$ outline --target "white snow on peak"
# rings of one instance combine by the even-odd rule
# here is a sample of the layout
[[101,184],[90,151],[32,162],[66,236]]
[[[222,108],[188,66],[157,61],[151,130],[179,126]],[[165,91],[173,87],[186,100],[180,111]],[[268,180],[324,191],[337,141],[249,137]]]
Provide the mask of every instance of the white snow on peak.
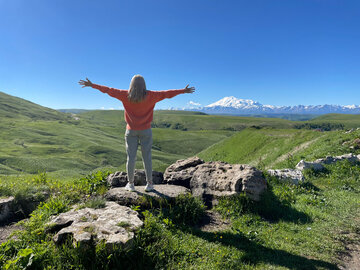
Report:
[[261,104],[255,101],[248,99],[239,99],[233,96],[229,96],[231,97],[225,97],[214,103],[210,104],[206,106],[204,106],[208,108],[220,106],[223,107],[242,108],[258,107],[262,105]]
[[346,105],[342,107],[344,107],[350,109],[354,109],[360,107],[357,105]]

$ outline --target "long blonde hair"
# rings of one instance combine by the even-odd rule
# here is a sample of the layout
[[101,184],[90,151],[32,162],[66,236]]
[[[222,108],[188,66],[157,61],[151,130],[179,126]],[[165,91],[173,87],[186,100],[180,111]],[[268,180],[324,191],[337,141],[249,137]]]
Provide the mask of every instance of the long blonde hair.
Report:
[[130,83],[129,91],[128,96],[129,101],[133,103],[138,103],[144,100],[146,96],[147,93],[146,86],[144,78],[140,75],[134,75]]

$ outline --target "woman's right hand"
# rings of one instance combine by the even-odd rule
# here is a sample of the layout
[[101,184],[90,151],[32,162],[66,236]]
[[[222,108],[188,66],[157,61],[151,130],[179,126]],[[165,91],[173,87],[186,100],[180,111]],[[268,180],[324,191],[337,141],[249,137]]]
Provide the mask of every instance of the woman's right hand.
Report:
[[78,83],[81,85],[83,85],[82,88],[85,87],[92,87],[93,84],[87,77],[85,82],[85,80],[80,80]]
[[189,87],[188,88],[189,84],[184,88],[186,94],[187,93],[193,93],[195,91],[195,87]]

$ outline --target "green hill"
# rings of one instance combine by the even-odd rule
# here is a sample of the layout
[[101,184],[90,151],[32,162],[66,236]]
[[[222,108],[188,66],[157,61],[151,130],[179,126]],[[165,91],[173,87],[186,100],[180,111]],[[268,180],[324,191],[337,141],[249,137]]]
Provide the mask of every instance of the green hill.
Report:
[[[0,157],[0,174],[36,173],[40,171],[53,172],[62,175],[77,175],[100,169],[125,170],[126,155],[124,144],[125,121],[123,111],[81,110],[75,115],[46,108],[28,101],[0,92],[0,138],[1,142]],[[174,161],[194,155],[200,152],[200,156],[208,160],[222,160],[234,163],[249,163],[254,165],[263,164],[267,166],[285,166],[288,159],[286,155],[290,152],[297,160],[311,145],[316,145],[317,149],[307,154],[314,156],[319,151],[319,155],[332,151],[325,149],[320,151],[319,145],[311,142],[321,143],[327,145],[321,138],[332,138],[336,133],[322,133],[304,129],[292,129],[308,123],[317,123],[323,125],[330,123],[345,122],[354,126],[359,120],[359,116],[353,115],[328,115],[304,122],[273,118],[242,117],[232,116],[208,115],[198,112],[158,110],[154,112],[153,131],[154,135],[153,152],[153,162],[155,170],[163,170]],[[139,150],[137,167],[142,168],[141,154]]]
[[[0,157],[0,174],[36,173],[40,171],[53,172],[62,175],[74,175],[83,174],[96,169],[125,169],[126,157],[124,142],[125,124],[123,111],[86,111],[75,116],[46,108],[19,98],[14,97],[1,93],[0,98],[0,138],[1,142]],[[153,163],[155,170],[163,170],[170,164],[175,161],[195,154],[214,143],[232,134],[232,131],[222,130],[218,131],[196,130],[184,131],[180,129],[166,129],[154,128]],[[142,169],[141,155],[139,149],[137,167]],[[184,112],[185,117],[193,113]]]
[[[338,155],[355,151],[349,148],[350,144],[342,144],[346,141],[349,141],[360,136],[360,130],[348,134],[343,131],[337,131],[321,132],[310,130],[284,129],[246,129],[213,145],[199,153],[199,156],[207,161],[225,161],[231,163],[241,163],[250,164],[256,166],[263,166],[267,168],[277,168],[294,167],[295,164],[302,159],[312,160],[330,155]],[[355,153],[360,153],[358,149]]]
[[309,123],[321,123],[326,122],[334,124],[340,124],[344,125],[345,128],[356,128],[360,127],[360,114],[325,114],[327,115],[322,115],[315,118],[309,121]]
[[6,118],[16,118],[36,120],[63,120],[69,117],[68,116],[59,112],[55,110],[38,105],[29,101],[0,92],[0,116],[3,121]]

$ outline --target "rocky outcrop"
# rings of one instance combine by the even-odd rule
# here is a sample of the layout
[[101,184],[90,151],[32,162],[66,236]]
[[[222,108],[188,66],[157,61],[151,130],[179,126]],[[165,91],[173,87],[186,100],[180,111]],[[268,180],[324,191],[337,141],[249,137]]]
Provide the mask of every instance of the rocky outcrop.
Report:
[[283,181],[288,181],[296,185],[304,181],[305,179],[303,175],[301,170],[293,169],[289,169],[273,170],[271,169],[267,171],[269,175],[275,177],[280,180]]
[[209,204],[213,204],[216,200],[217,197],[225,196],[229,196],[237,193],[244,192],[253,200],[259,200],[262,193],[267,187],[266,180],[263,175],[262,172],[253,167],[246,165],[234,164],[234,165],[223,162],[205,162],[197,157],[193,157],[184,160],[180,160],[168,167],[164,174],[164,181],[169,184],[190,187],[192,195],[201,197]]
[[72,236],[74,241],[74,245],[86,246],[101,240],[105,240],[105,244],[110,248],[119,245],[126,247],[130,245],[134,237],[134,231],[142,226],[143,222],[139,218],[137,212],[125,206],[122,206],[114,202],[107,202],[105,208],[97,209],[87,208],[76,210],[75,206],[71,211],[59,215],[53,218],[48,224],[49,227],[48,232],[57,232],[53,238],[56,244],[61,244],[70,236]]
[[267,184],[262,172],[254,167],[248,165],[234,164],[230,164],[222,162],[208,162],[197,166],[195,171],[191,179],[190,184],[191,190],[193,195],[202,197],[207,202],[210,198],[213,202],[217,197],[228,196],[241,192],[245,192],[248,197],[256,201],[260,200],[260,195],[267,189]]
[[174,200],[178,195],[190,193],[190,190],[186,188],[181,186],[169,185],[154,185],[154,191],[149,192],[145,192],[143,187],[135,186],[136,192],[127,191],[124,187],[111,189],[105,194],[105,198],[110,201],[114,201],[122,205],[140,205],[145,207],[149,206],[146,198],[150,198],[156,201],[166,200],[170,202]]
[[197,166],[204,163],[205,162],[197,157],[192,157],[190,158],[176,161],[175,163],[171,165],[165,170],[164,177],[164,182],[168,184],[177,185],[183,186],[187,188],[190,188],[190,181],[193,175],[197,168],[196,166]]
[[[128,182],[127,177],[127,173],[125,172],[120,172],[120,171],[109,175],[107,178],[107,181],[111,187],[124,187],[127,183]],[[134,184],[142,186],[142,185],[146,185],[146,178],[145,171],[143,170],[135,170],[134,179]],[[153,183],[156,184],[162,184],[163,182],[163,173],[155,171],[152,172]]]
[[32,193],[26,194],[26,196],[19,198],[21,199],[16,199],[12,196],[5,198],[0,198],[0,225],[4,225],[26,218],[30,215],[32,211],[34,211],[41,202],[46,200],[50,196],[50,192],[46,190],[37,193],[36,194]]
[[12,218],[13,218],[15,209],[15,198],[11,196],[11,197],[4,198],[0,199],[0,224],[5,224],[9,222],[6,222]]
[[302,160],[296,165],[296,169],[301,170],[308,169],[312,169],[316,171],[321,171],[325,169],[324,165],[326,164],[326,165],[335,163],[339,161],[347,160],[352,163],[355,163],[360,161],[360,155],[355,155],[351,153],[347,154],[333,157],[332,156],[328,156],[324,158],[318,159],[312,162],[307,162],[303,160]]

